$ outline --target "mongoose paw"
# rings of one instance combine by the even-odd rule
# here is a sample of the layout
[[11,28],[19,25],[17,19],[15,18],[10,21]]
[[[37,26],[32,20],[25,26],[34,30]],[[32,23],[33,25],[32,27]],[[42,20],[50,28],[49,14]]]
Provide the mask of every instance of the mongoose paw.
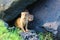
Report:
[[30,30],[26,29],[26,33],[27,32]]

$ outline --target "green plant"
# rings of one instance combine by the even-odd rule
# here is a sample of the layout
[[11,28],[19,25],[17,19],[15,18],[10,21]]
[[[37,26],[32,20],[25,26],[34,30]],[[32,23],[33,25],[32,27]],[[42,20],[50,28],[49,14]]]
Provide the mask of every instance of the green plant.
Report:
[[45,33],[39,33],[38,36],[39,34],[39,39],[42,40],[53,40],[53,35],[49,32]]
[[4,21],[0,20],[0,40],[23,40],[21,36],[19,36],[19,32],[20,30],[16,28],[15,30],[12,29],[9,33],[9,31],[4,24]]

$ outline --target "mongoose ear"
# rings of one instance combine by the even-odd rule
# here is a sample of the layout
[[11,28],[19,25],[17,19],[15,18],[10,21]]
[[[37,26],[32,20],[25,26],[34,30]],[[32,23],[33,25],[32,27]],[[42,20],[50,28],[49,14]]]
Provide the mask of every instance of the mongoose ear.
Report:
[[28,17],[28,21],[33,21],[34,17],[33,15],[29,15]]

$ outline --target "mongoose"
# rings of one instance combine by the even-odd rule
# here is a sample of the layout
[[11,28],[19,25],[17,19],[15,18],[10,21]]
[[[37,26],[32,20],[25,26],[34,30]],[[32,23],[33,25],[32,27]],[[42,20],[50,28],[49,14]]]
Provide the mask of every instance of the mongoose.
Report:
[[[27,32],[28,30],[27,26],[28,28],[28,23],[29,21],[33,21],[33,15],[29,14],[28,10],[27,12],[25,11],[26,12],[21,12],[21,17],[17,18],[17,20],[15,22],[15,26],[19,28],[24,32]],[[25,29],[24,30],[24,28],[25,28]]]

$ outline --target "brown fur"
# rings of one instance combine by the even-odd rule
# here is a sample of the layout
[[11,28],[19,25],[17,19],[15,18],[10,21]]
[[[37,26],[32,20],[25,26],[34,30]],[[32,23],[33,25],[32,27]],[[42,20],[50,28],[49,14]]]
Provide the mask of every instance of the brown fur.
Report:
[[[33,21],[33,15],[29,14],[29,12],[22,12],[21,15],[22,16],[18,18],[15,22],[15,26],[22,29],[24,32],[28,31],[28,27],[27,29],[28,25],[28,21]],[[25,26],[25,30],[24,28]]]

